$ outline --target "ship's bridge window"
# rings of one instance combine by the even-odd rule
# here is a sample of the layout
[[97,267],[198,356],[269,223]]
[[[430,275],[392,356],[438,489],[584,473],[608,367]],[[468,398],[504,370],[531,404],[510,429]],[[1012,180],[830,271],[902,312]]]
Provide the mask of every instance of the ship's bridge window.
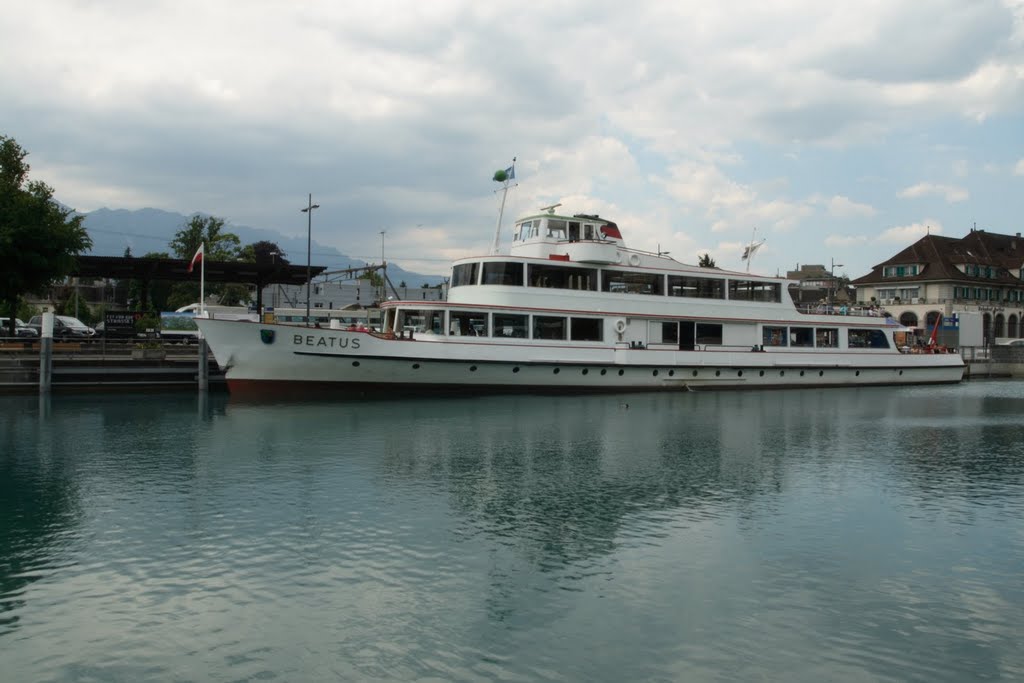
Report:
[[599,239],[595,230],[595,226],[592,224],[583,224],[583,240],[592,240]]
[[724,285],[725,281],[721,279],[668,275],[668,292],[670,296],[718,299],[724,299],[725,295]]
[[635,294],[660,295],[664,294],[664,284],[665,278],[664,274],[631,271],[615,270],[608,269],[602,271],[601,291]]
[[527,338],[528,325],[528,316],[522,314],[496,313],[493,314],[493,336],[497,337],[518,338]]
[[734,300],[781,303],[781,283],[749,280],[729,280],[729,299]]
[[477,277],[480,263],[476,262],[463,264],[453,266],[452,280],[449,287],[454,287],[466,285],[473,285],[477,284]]
[[531,287],[566,289],[589,291],[596,291],[597,283],[597,269],[566,266],[559,266],[543,264],[528,264],[528,282]]
[[547,229],[547,237],[559,240],[566,240],[566,232],[567,228],[566,221],[555,219],[549,219]]
[[853,348],[890,348],[888,340],[884,332],[879,329],[859,329],[853,328],[848,331],[848,347]]
[[481,284],[486,285],[499,285],[522,286],[524,282],[523,271],[523,264],[514,262],[485,262],[483,264]]

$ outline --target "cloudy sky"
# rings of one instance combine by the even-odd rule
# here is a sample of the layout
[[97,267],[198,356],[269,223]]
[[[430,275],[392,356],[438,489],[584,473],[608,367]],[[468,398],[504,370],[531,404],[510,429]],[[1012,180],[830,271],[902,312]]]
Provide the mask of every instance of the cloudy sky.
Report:
[[631,247],[666,251],[688,263],[708,251],[721,267],[743,269],[742,246],[754,235],[766,241],[751,270],[771,274],[818,262],[856,278],[927,232],[960,237],[974,227],[1010,234],[1024,229],[1024,0],[781,0],[663,1],[548,0],[544,2],[220,0],[0,0],[0,130],[28,151],[33,176],[55,187],[57,199],[79,210],[150,207],[184,213],[207,212],[233,223],[305,236],[307,193],[322,207],[313,214],[314,239],[355,257],[377,261],[384,235],[385,256],[411,271],[440,274],[451,258],[486,253],[493,237],[500,199],[491,175],[516,159],[517,186],[509,193],[504,236],[513,217],[559,201],[572,213],[597,213],[617,221]]

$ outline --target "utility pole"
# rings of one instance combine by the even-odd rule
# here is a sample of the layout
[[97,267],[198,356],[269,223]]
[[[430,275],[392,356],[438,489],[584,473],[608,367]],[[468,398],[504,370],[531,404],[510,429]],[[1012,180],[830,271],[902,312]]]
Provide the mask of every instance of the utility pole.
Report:
[[311,218],[313,210],[319,208],[319,204],[312,204],[311,192],[308,197],[308,206],[300,210],[307,214],[307,285],[306,308],[306,324],[310,327],[310,297],[311,275]]

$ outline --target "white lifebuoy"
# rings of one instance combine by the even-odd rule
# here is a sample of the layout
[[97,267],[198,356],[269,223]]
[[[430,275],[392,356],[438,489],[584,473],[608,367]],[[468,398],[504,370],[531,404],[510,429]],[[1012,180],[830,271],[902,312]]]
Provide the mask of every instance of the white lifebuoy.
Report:
[[616,332],[620,334],[623,333],[626,328],[627,324],[624,319],[617,319],[614,325]]
[[621,264],[623,260],[623,256],[620,252],[616,252],[616,263]]
[[633,266],[638,266],[640,262],[640,257],[636,254],[632,254],[629,258],[629,264]]

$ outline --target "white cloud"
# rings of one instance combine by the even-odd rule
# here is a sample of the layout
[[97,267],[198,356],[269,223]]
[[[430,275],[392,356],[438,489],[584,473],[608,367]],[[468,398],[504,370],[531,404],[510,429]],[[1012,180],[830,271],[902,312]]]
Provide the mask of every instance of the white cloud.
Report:
[[865,204],[855,202],[847,197],[837,195],[829,199],[826,203],[829,214],[836,217],[869,217],[874,216],[877,212],[872,206]]
[[894,243],[908,246],[922,237],[929,234],[941,234],[943,230],[941,224],[935,220],[929,220],[925,222],[893,227],[886,230],[879,236],[877,241],[884,243]]
[[1014,168],[1014,175],[1024,175],[1024,159],[1020,159],[1016,164]]
[[868,243],[868,237],[863,235],[830,235],[825,239],[824,244],[829,247],[841,247],[845,248],[856,247],[862,247]]
[[968,190],[962,187],[924,182],[906,188],[899,192],[898,196],[902,198],[919,198],[931,195],[939,195],[944,197],[947,202],[952,203],[965,201],[969,198],[969,194]]

